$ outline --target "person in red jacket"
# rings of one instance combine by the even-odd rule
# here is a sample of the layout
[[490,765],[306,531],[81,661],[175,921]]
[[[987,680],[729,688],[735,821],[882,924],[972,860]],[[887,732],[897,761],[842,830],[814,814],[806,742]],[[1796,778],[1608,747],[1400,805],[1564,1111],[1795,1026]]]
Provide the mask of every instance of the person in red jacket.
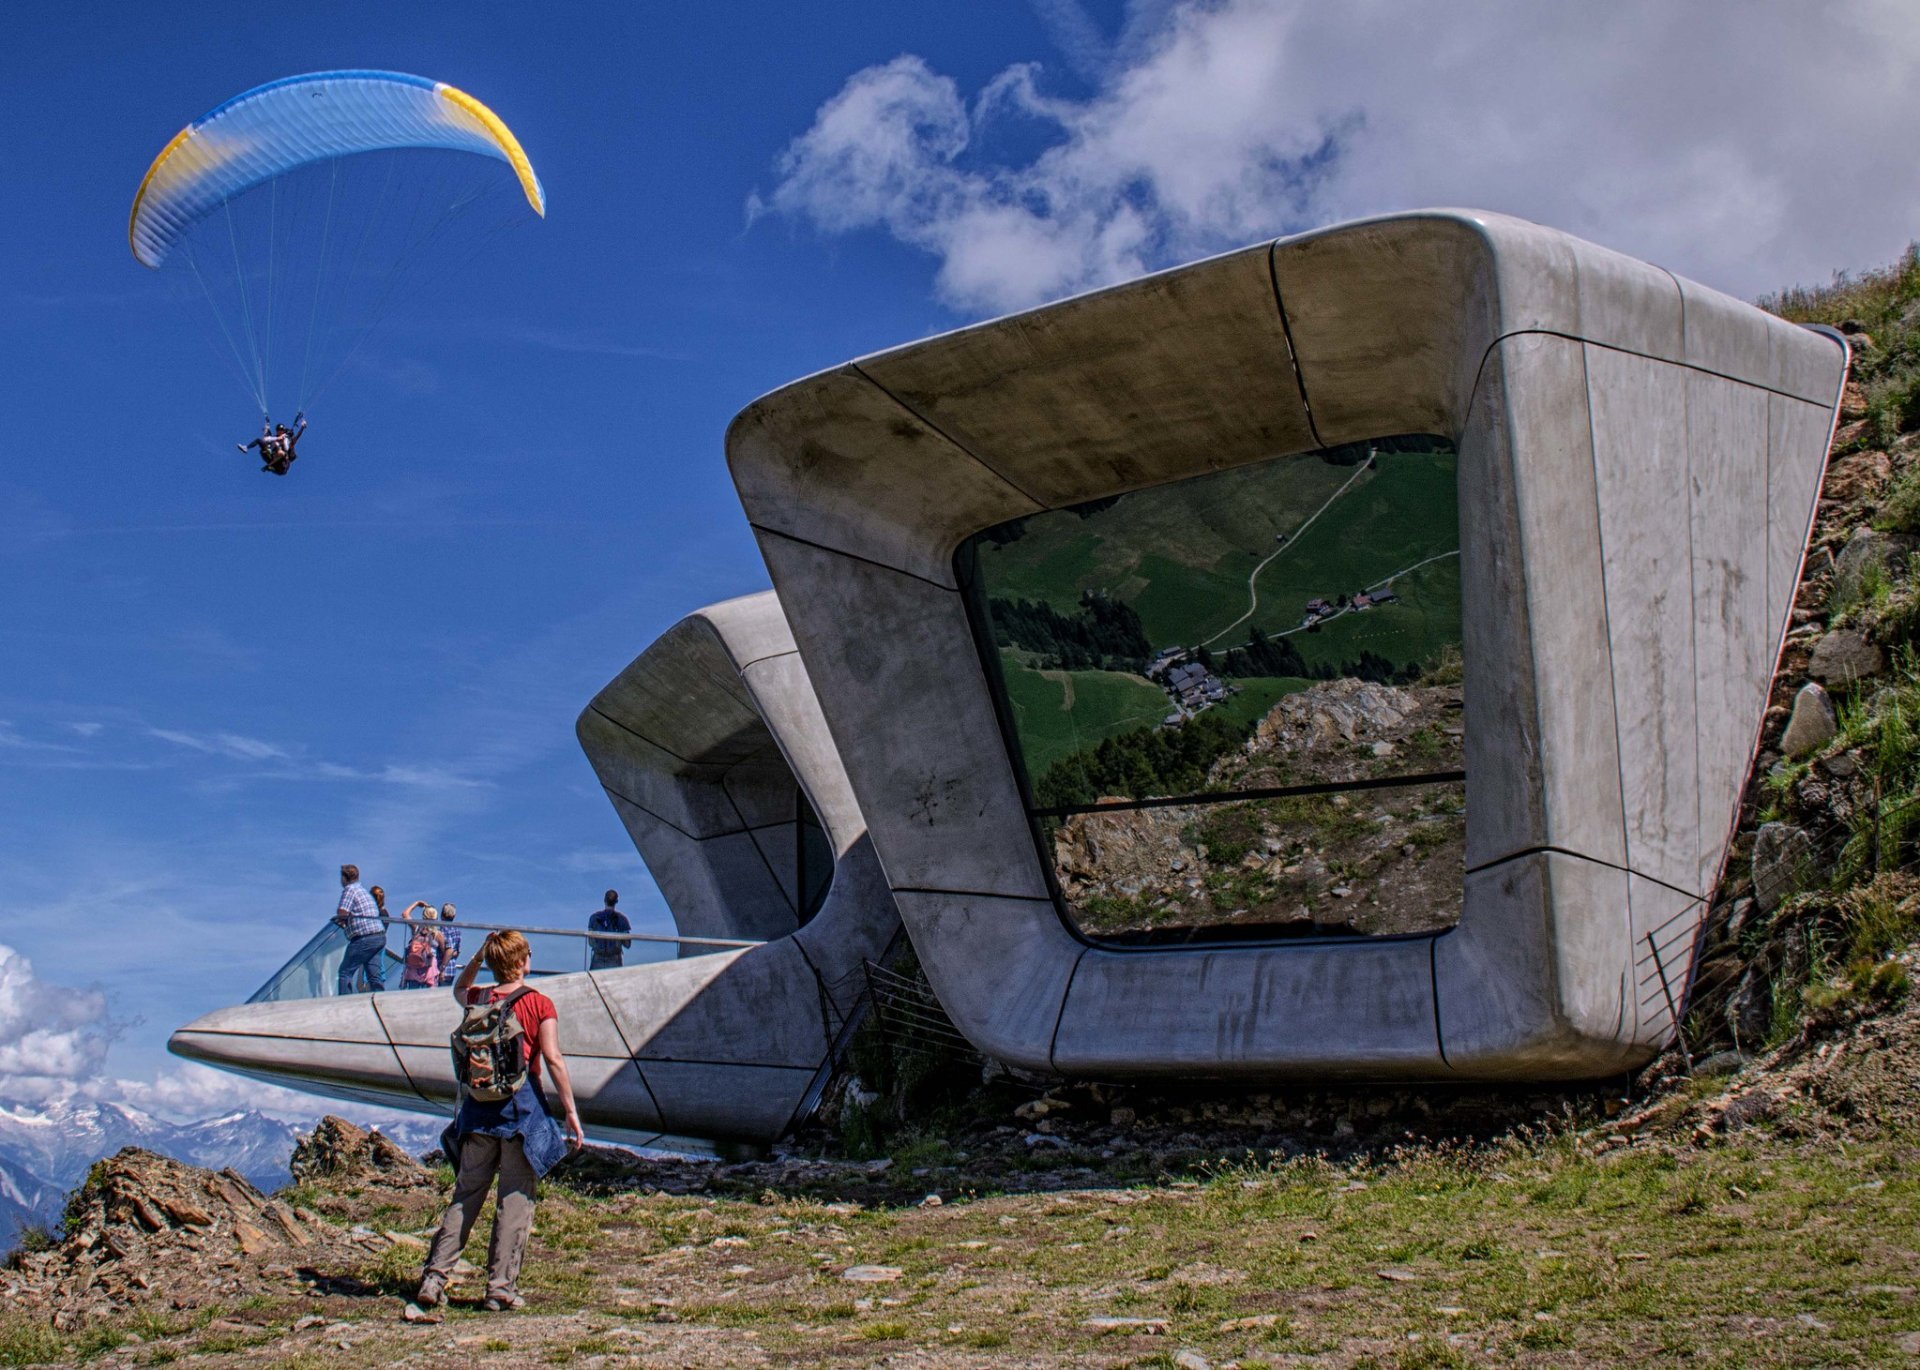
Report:
[[[454,996],[463,1008],[507,999],[520,1023],[526,1054],[527,1078],[510,1098],[496,1102],[478,1100],[463,1092],[458,1112],[442,1138],[442,1150],[457,1166],[453,1196],[432,1244],[416,1298],[417,1304],[430,1308],[443,1302],[450,1277],[497,1175],[499,1182],[497,1213],[489,1250],[487,1291],[483,1307],[490,1311],[517,1309],[524,1303],[517,1286],[525,1247],[533,1225],[536,1182],[573,1147],[585,1146],[585,1139],[559,1039],[558,1013],[551,999],[525,985],[531,954],[527,939],[517,931],[492,932],[454,984]],[[543,1064],[562,1103],[567,1135],[564,1140],[549,1111],[541,1074]],[[472,985],[483,962],[497,981],[491,988]]]

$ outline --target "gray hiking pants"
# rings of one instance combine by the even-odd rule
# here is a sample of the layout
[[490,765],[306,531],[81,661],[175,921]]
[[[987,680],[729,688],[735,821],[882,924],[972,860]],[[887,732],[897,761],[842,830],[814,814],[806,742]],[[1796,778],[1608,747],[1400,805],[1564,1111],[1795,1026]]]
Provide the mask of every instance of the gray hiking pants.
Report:
[[431,1246],[424,1279],[446,1286],[497,1174],[499,1190],[496,1218],[489,1247],[487,1296],[518,1296],[518,1281],[525,1248],[533,1226],[537,1177],[527,1160],[520,1137],[499,1138],[475,1133],[464,1138],[452,1198]]

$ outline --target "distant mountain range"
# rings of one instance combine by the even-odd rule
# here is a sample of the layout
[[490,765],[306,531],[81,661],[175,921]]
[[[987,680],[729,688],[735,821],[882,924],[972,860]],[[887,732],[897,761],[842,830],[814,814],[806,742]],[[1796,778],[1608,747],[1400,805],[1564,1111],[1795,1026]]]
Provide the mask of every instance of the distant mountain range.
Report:
[[[22,1227],[35,1224],[52,1228],[58,1225],[68,1192],[82,1182],[94,1161],[135,1145],[208,1169],[232,1168],[267,1193],[289,1182],[288,1162],[303,1129],[250,1109],[179,1125],[121,1104],[84,1102],[56,1104],[40,1110],[0,1105],[0,1254],[12,1248]],[[384,1130],[411,1153],[435,1147],[445,1120],[426,1118]]]

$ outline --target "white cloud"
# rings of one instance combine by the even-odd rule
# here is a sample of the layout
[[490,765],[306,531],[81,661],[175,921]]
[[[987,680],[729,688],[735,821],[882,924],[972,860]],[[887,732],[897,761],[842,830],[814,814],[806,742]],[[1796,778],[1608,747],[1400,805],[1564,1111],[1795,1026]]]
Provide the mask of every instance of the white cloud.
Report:
[[[426,790],[487,789],[493,782],[469,776],[445,767],[391,763],[369,771],[330,761],[306,759],[299,751],[254,738],[226,732],[202,734],[173,729],[151,727],[146,730],[154,738],[203,754],[248,764],[259,768],[257,773],[270,778],[288,778],[367,781]],[[0,746],[9,744],[4,723],[0,723]]]
[[[969,101],[953,81],[910,54],[854,74],[779,158],[777,187],[749,211],[786,214],[831,235],[878,229],[937,258],[936,294],[968,314],[1006,310],[1257,239],[1378,212],[1451,204],[1513,213],[1580,234],[1745,296],[1893,258],[1920,226],[1920,183],[1906,173],[1909,140],[1899,117],[1920,96],[1920,28],[1899,0],[1822,7],[1793,0],[1621,0],[1605,7],[1541,5],[1532,0],[1410,4],[1400,0],[1190,0],[1167,7],[1138,4],[1109,61],[1082,9],[1066,0],[1035,0],[1050,29],[1096,89],[1084,99],[1048,95],[1046,73],[1029,63],[1007,68]],[[1045,147],[1025,160],[996,161],[981,153],[983,131],[1038,128]]]
[[30,960],[11,947],[0,943],[0,1104],[38,1107],[79,1099],[121,1103],[183,1123],[248,1108],[294,1122],[310,1122],[329,1111],[348,1111],[355,1121],[382,1123],[417,1116],[398,1110],[339,1104],[288,1088],[261,1083],[192,1063],[162,1068],[150,1081],[103,1077],[106,1055],[122,1025],[112,1019],[105,992],[49,982],[37,975]]
[[296,1123],[310,1124],[327,1113],[343,1114],[358,1123],[388,1126],[399,1120],[417,1121],[427,1109],[419,1113],[336,1101],[212,1069],[202,1065],[189,1063],[159,1071],[150,1081],[119,1079],[101,1081],[85,1087],[81,1092],[96,1100],[125,1104],[176,1122],[191,1122],[242,1110],[251,1110]]
[[29,960],[13,948],[0,943],[0,1100],[47,1102],[71,1092],[78,1082],[96,1076],[117,1030],[109,1015],[104,993],[52,984],[37,977]]

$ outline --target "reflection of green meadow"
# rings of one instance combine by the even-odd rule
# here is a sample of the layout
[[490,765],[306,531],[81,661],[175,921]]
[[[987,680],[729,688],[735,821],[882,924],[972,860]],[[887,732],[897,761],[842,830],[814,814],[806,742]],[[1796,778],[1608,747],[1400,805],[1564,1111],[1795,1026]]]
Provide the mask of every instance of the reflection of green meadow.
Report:
[[[1158,726],[1173,706],[1161,689],[1138,677],[1119,672],[1036,670],[1019,662],[1015,653],[1003,651],[1000,655],[1003,678],[1029,776],[1035,783],[1060,759],[1094,747],[1109,737]],[[1252,727],[1282,697],[1315,683],[1300,678],[1251,678],[1232,682],[1241,691],[1213,710],[1240,730]]]
[[[1260,629],[1293,645],[1308,668],[1338,668],[1368,652],[1400,669],[1432,662],[1459,643],[1461,628],[1456,455],[1444,451],[1380,452],[1375,466],[1335,464],[1316,454],[1304,454],[1135,493],[1085,514],[1062,511],[1027,518],[1013,541],[978,543],[978,564],[988,599],[1033,599],[1067,615],[1083,615],[1082,595],[1091,590],[1132,607],[1154,648],[1209,643],[1217,661]],[[1130,732],[1152,731],[1175,707],[1158,685],[1123,672],[1036,670],[1031,654],[1001,651],[1007,694],[1028,773],[1037,784],[1053,764]],[[1234,680],[1239,692],[1207,711],[1228,737],[1242,737],[1282,696],[1313,683],[1296,677]],[[1334,599],[1390,587],[1396,601],[1331,618],[1310,631],[1299,631],[1309,599]]]
[[[1085,589],[1099,589],[1133,606],[1155,646],[1196,643],[1224,630],[1249,610],[1248,574],[1276,550],[1280,551],[1258,576],[1259,610],[1232,634],[1235,642],[1255,623],[1271,634],[1298,625],[1308,599],[1355,593],[1427,557],[1458,549],[1456,459],[1452,452],[1382,454],[1375,470],[1333,465],[1310,453],[1136,493],[1087,517],[1064,511],[1029,518],[1016,542],[980,544],[980,567],[991,597],[1036,599],[1071,614]],[[1293,534],[1343,486],[1349,486],[1290,546],[1280,547],[1275,534]],[[1421,628],[1422,640],[1445,637],[1444,623]],[[1448,617],[1457,641],[1457,602]]]
[[1103,739],[1135,728],[1156,726],[1172,707],[1161,689],[1140,677],[1118,672],[1035,670],[1019,663],[1013,652],[1000,653],[1007,697],[1030,777],[1036,781],[1059,758],[1097,745]]
[[[1393,584],[1398,601],[1339,617],[1320,626],[1317,631],[1291,633],[1289,639],[1310,666],[1335,665],[1356,659],[1366,649],[1399,663],[1435,661],[1447,648],[1459,645],[1461,635],[1460,564],[1457,556],[1423,567]],[[1215,651],[1242,640],[1237,632],[1217,645]]]

